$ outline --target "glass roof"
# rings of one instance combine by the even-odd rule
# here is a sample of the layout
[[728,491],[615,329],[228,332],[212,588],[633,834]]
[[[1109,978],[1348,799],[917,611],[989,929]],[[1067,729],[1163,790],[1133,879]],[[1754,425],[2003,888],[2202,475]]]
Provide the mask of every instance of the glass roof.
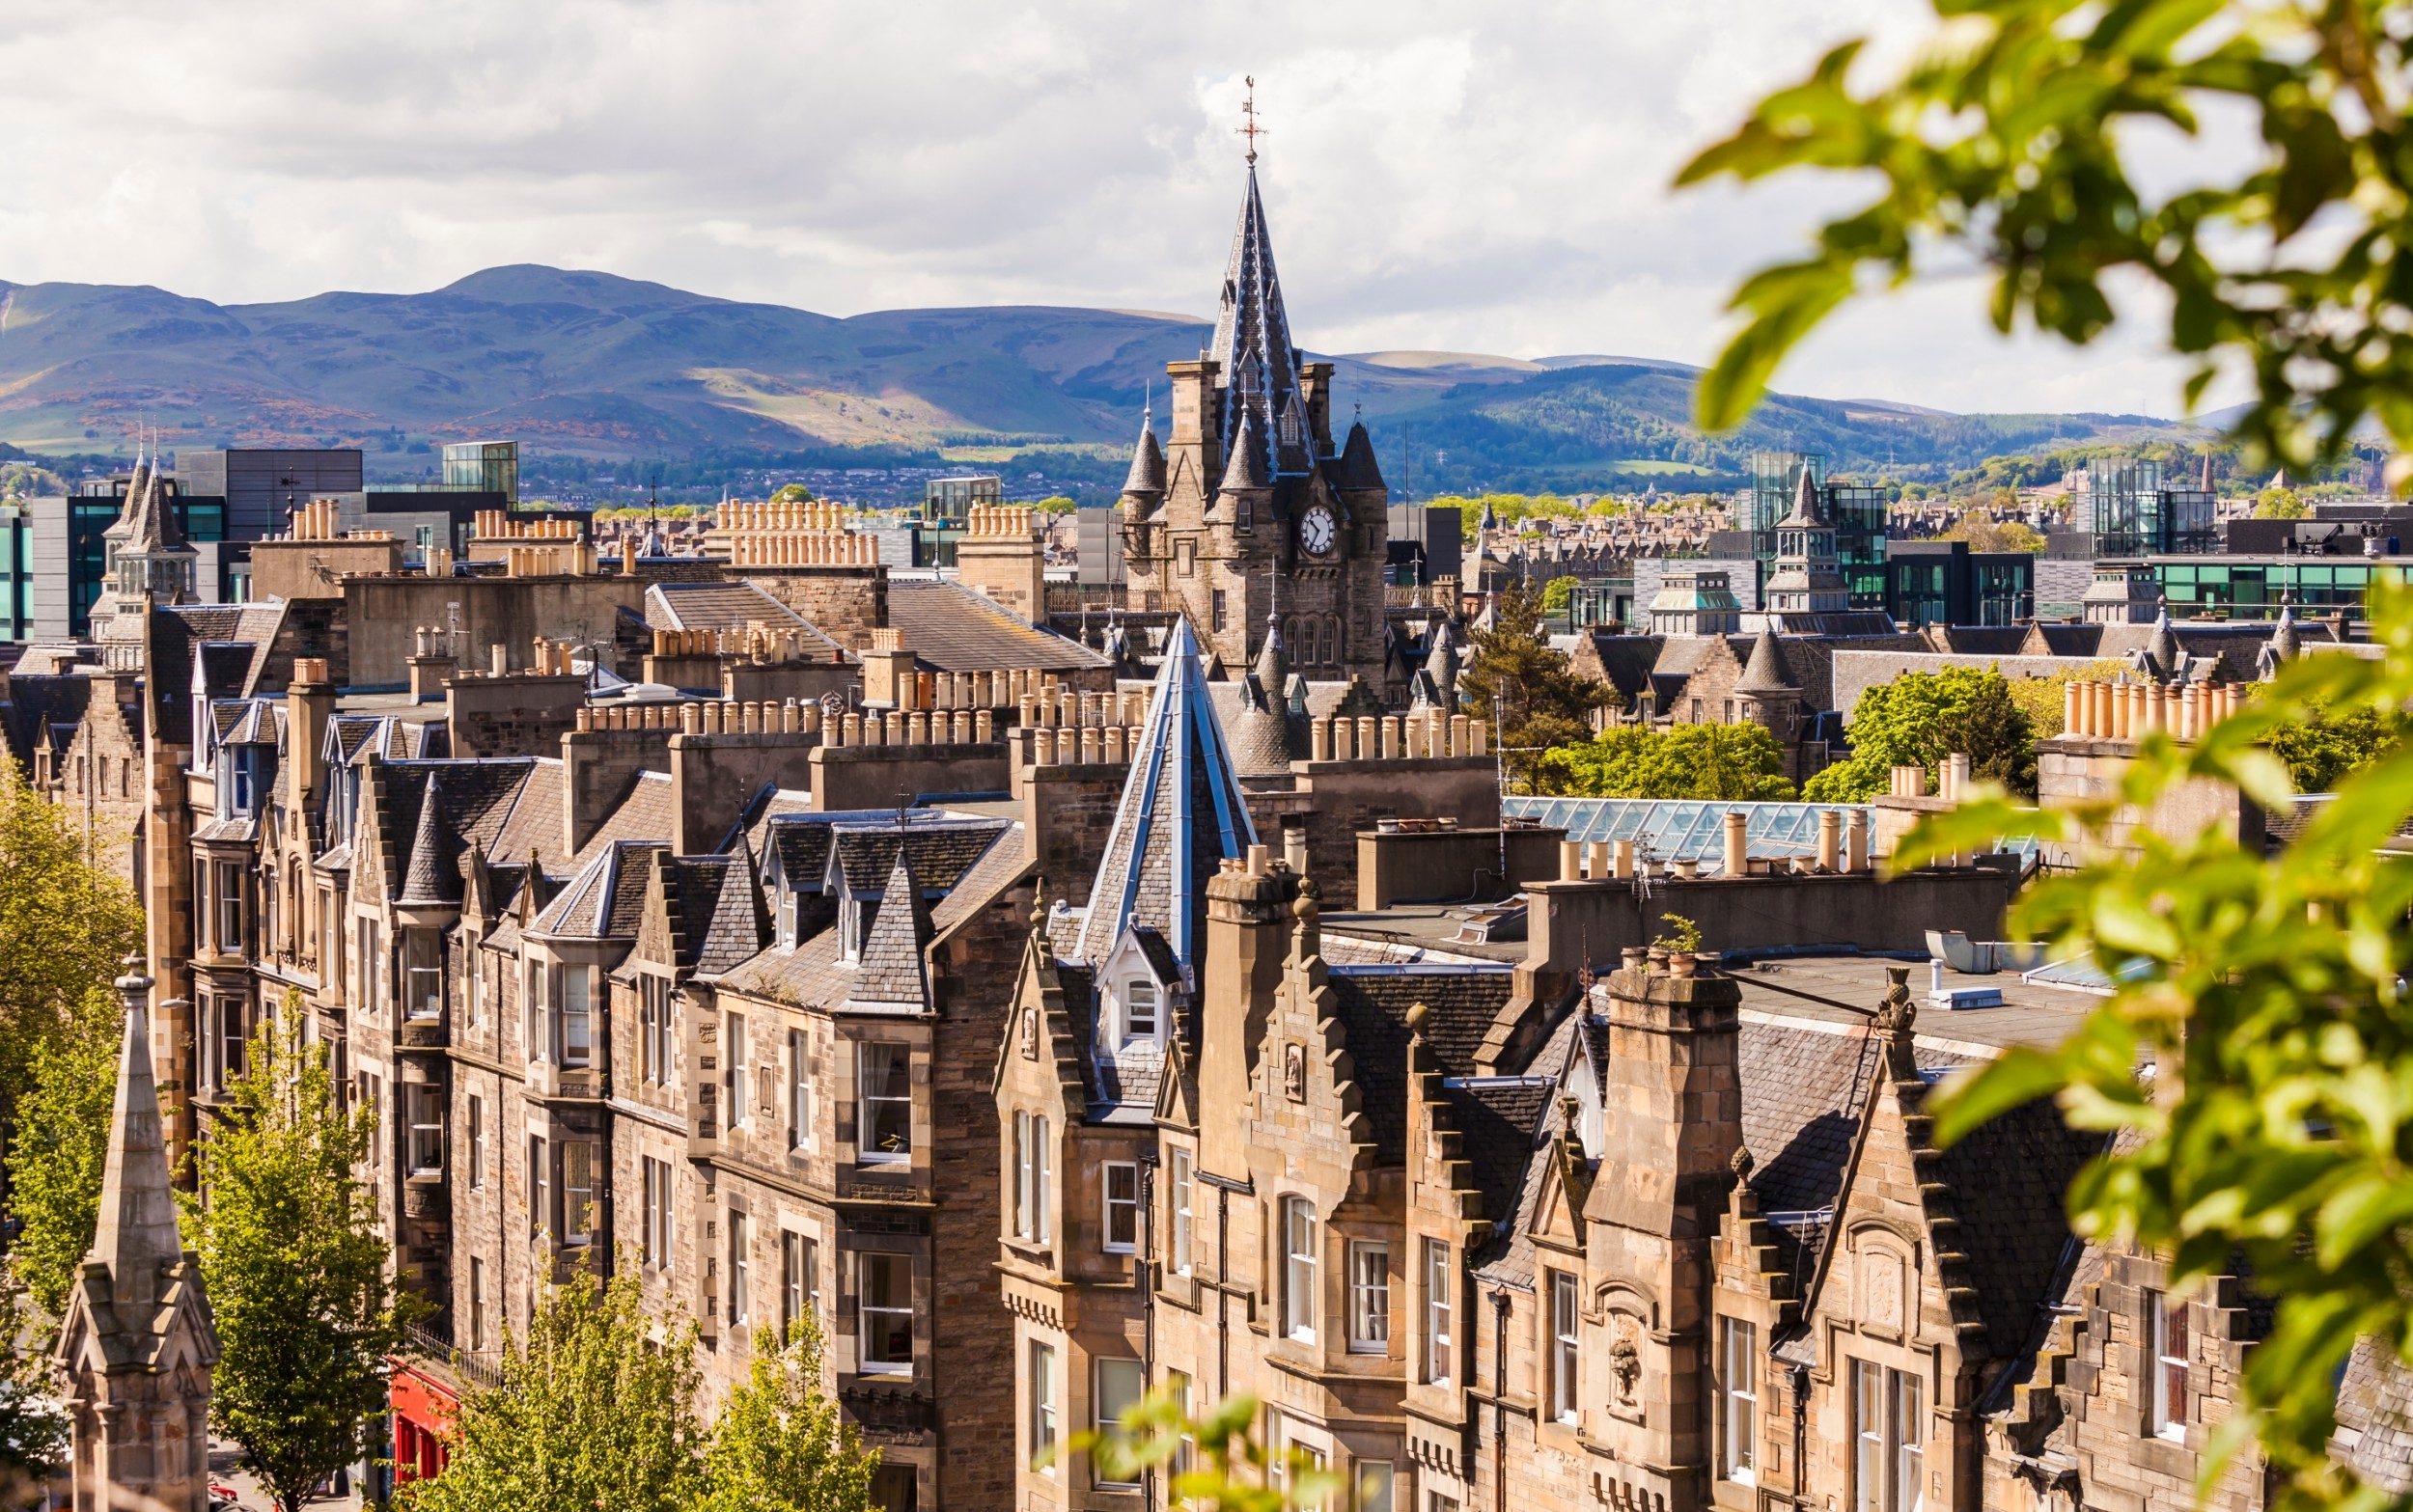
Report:
[[1503,799],[1507,815],[1567,830],[1567,839],[1588,843],[1634,839],[1638,856],[1659,863],[1688,859],[1699,864],[1703,874],[1713,874],[1722,867],[1724,816],[1731,811],[1744,814],[1747,855],[1775,858],[1816,854],[1821,811],[1869,812],[1870,805],[1520,796]]

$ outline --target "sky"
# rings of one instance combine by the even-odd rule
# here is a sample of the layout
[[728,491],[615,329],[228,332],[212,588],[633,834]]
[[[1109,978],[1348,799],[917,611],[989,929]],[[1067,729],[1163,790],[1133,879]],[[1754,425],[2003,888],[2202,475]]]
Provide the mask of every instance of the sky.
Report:
[[[1723,301],[1740,276],[1802,248],[1822,212],[1849,203],[1844,185],[1671,191],[1676,168],[1839,40],[1869,35],[1878,56],[1903,56],[1932,24],[1925,0],[1623,0],[1500,5],[1387,0],[1166,6],[938,0],[869,5],[808,0],[212,1],[10,0],[0,21],[12,150],[0,155],[0,280],[149,284],[225,304],[289,299],[331,289],[415,292],[510,261],[594,268],[707,293],[844,315],[898,307],[1017,303],[1102,306],[1209,315],[1242,188],[1242,77],[1255,76],[1262,186],[1296,340],[1316,351],[1431,349],[1535,356],[1590,352],[1707,362],[1726,329]],[[1994,335],[1974,276],[1855,308],[1779,371],[1781,390],[1971,409],[2177,413],[2179,373],[2140,337],[2087,350]]]

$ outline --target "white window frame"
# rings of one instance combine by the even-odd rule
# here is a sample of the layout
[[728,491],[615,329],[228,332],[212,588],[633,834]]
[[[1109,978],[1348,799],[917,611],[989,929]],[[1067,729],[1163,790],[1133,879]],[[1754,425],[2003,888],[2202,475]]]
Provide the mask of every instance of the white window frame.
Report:
[[423,1084],[404,1084],[405,1113],[408,1123],[407,1158],[411,1174],[441,1174],[443,1168],[443,1103],[438,1086]]
[[1856,1512],[1922,1512],[1925,1485],[1922,1419],[1924,1386],[1918,1375],[1855,1359],[1849,1361],[1849,1406],[1853,1443],[1853,1506]]
[[485,1289],[484,1259],[473,1254],[469,1259],[468,1290],[469,1294],[468,1347],[472,1354],[483,1352],[485,1348]]
[[1284,1196],[1278,1209],[1281,1220],[1279,1234],[1283,1265],[1282,1332],[1284,1337],[1302,1343],[1315,1343],[1317,1336],[1320,1248],[1320,1221],[1311,1201],[1302,1196]]
[[468,1165],[467,1185],[470,1190],[483,1190],[485,1182],[486,1126],[485,1121],[485,1099],[476,1093],[468,1096],[465,1118],[468,1149]]
[[1424,1274],[1426,1317],[1424,1375],[1426,1384],[1445,1387],[1453,1384],[1455,1367],[1455,1287],[1452,1267],[1452,1247],[1443,1240],[1428,1238],[1424,1241]]
[[[1147,1395],[1146,1368],[1135,1359],[1097,1358],[1093,1364],[1093,1426],[1100,1435],[1121,1430],[1121,1414],[1112,1398],[1121,1397],[1121,1411],[1136,1405]],[[1110,1479],[1096,1472],[1093,1459],[1093,1484],[1097,1490],[1129,1491],[1138,1489],[1139,1481]],[[1109,1388],[1109,1373],[1122,1379],[1115,1388]]]
[[1387,1355],[1390,1344],[1390,1299],[1389,1244],[1381,1241],[1351,1240],[1347,1248],[1348,1277],[1347,1352],[1355,1354]]
[[669,1162],[650,1156],[641,1156],[641,1171],[643,1213],[641,1219],[641,1262],[647,1266],[658,1269],[668,1269],[671,1253],[671,1200],[672,1168]]
[[1759,1395],[1758,1326],[1751,1321],[1728,1317],[1720,1319],[1720,1362],[1719,1462],[1723,1478],[1739,1485],[1756,1485],[1756,1441]]
[[1032,1121],[1032,1234],[1034,1243],[1043,1245],[1052,1243],[1051,1130],[1050,1120],[1043,1115],[1035,1115]]
[[560,1141],[562,1167],[562,1238],[565,1245],[583,1246],[593,1241],[596,1207],[597,1146],[583,1140]]
[[1172,1268],[1175,1274],[1188,1278],[1193,1272],[1195,1159],[1187,1148],[1176,1146],[1169,1153],[1169,1202],[1171,1209]]
[[810,1313],[818,1313],[818,1243],[812,1237],[794,1229],[783,1229],[781,1233],[782,1249],[781,1337],[784,1342],[792,1341],[796,1335],[797,1324]]
[[723,1033],[723,1097],[726,1105],[723,1119],[724,1128],[733,1132],[745,1128],[748,1122],[747,1088],[749,1050],[747,1023],[744,1014],[731,1010],[724,1015]]
[[801,1029],[788,1031],[789,1083],[788,1111],[790,1151],[799,1153],[810,1151],[814,1142],[815,1102],[810,1061],[811,1046],[808,1031]]
[[732,1208],[726,1213],[728,1283],[725,1288],[725,1315],[733,1328],[743,1328],[751,1322],[749,1289],[751,1262],[748,1216],[742,1209]]
[[1056,1474],[1057,1464],[1054,1453],[1060,1443],[1058,1412],[1055,1401],[1056,1352],[1051,1345],[1037,1339],[1029,1343],[1027,1380],[1029,1417],[1026,1427],[1026,1462],[1050,1478]]
[[593,1063],[594,985],[595,968],[584,963],[563,963],[556,1009],[559,1037],[557,1063],[565,1069],[585,1069]]
[[[867,1040],[858,1042],[857,1128],[857,1162],[864,1165],[895,1165],[910,1163],[912,1155],[912,1130],[911,1046],[898,1041]],[[901,1110],[903,1143],[900,1148],[880,1148],[874,1144],[874,1112],[890,1108]],[[903,1092],[874,1091],[874,1061],[894,1057],[894,1068],[902,1073]]]
[[1580,1302],[1578,1278],[1571,1273],[1548,1269],[1545,1273],[1547,1283],[1547,1324],[1550,1332],[1548,1366],[1549,1406],[1551,1420],[1567,1426],[1576,1426],[1580,1419]]
[[528,1188],[530,1229],[532,1235],[550,1231],[551,1225],[549,1210],[550,1193],[550,1179],[547,1165],[549,1155],[548,1142],[543,1136],[530,1134],[528,1148]]
[[1352,1512],[1392,1512],[1396,1505],[1397,1471],[1393,1462],[1377,1460],[1358,1460],[1353,1464],[1353,1492]]
[[1162,1019],[1161,995],[1153,979],[1142,973],[1124,981],[1121,992],[1123,1018],[1123,1038],[1127,1041],[1155,1041],[1161,1032]]
[[[909,1375],[912,1370],[911,1353],[916,1332],[913,1326],[911,1259],[906,1255],[865,1251],[858,1255],[858,1368],[863,1374]],[[871,1352],[871,1341],[881,1333],[872,1326],[876,1319],[900,1315],[905,1319],[908,1347],[906,1360],[874,1359]],[[901,1304],[893,1300],[874,1304],[872,1280],[875,1274],[901,1280],[905,1292]]]
[[[1132,1254],[1137,1247],[1139,1197],[1139,1172],[1137,1164],[1129,1162],[1106,1162],[1101,1166],[1101,1250],[1109,1254]],[[1118,1194],[1118,1183],[1128,1183],[1123,1194]],[[1118,1224],[1123,1230],[1118,1238]]]
[[2148,1429],[2155,1438],[2183,1442],[2187,1428],[2190,1358],[2192,1334],[2184,1302],[2175,1302],[2163,1291],[2147,1292],[2146,1365],[2150,1374]]

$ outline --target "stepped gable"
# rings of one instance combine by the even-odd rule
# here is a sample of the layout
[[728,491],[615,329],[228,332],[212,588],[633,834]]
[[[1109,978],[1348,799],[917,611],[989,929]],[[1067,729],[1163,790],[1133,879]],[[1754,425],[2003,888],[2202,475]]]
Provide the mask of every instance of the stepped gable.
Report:
[[1179,962],[1194,971],[1203,944],[1206,886],[1226,857],[1240,858],[1257,838],[1230,750],[1211,704],[1195,637],[1184,618],[1174,624],[1151,699],[1071,958],[1096,965],[1127,929],[1144,925],[1162,932]]
[[733,969],[758,953],[769,940],[768,921],[750,859],[746,854],[677,857],[663,853],[656,860],[670,926],[672,964],[680,978],[695,975],[710,976]]

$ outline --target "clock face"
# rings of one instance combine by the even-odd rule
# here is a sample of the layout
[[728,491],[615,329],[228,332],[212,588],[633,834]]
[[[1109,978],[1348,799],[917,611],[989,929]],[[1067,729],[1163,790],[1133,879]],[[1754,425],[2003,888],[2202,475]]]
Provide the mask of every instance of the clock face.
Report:
[[1329,509],[1319,505],[1310,509],[1302,518],[1300,528],[1301,542],[1309,553],[1320,556],[1332,551],[1337,539],[1337,521]]

